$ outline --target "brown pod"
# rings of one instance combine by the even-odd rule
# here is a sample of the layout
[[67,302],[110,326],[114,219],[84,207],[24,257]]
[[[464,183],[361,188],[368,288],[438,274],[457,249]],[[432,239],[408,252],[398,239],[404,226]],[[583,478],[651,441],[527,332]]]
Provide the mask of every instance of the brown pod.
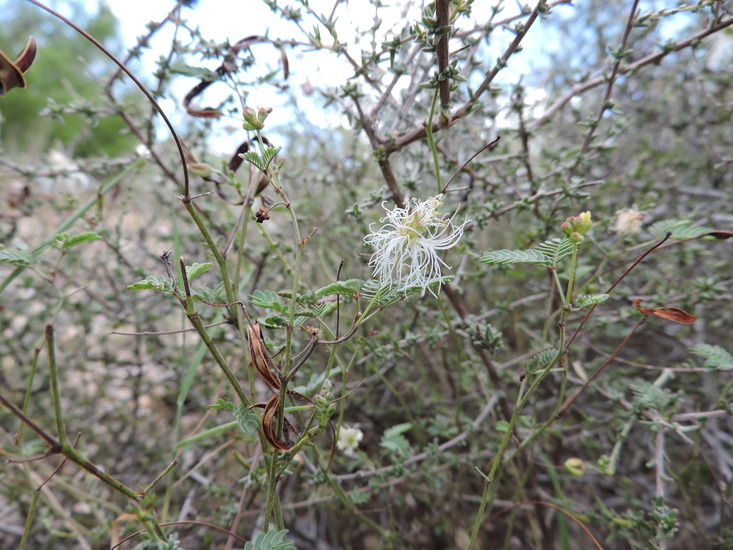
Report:
[[34,38],[30,37],[24,49],[15,61],[11,62],[9,58],[0,50],[0,96],[4,95],[10,90],[14,88],[26,88],[26,83],[24,74],[29,68],[35,59],[37,48]]
[[267,350],[259,323],[255,323],[247,326],[249,352],[251,362],[261,377],[269,387],[276,391],[280,389],[280,383],[279,379],[275,373],[276,369],[275,365]]

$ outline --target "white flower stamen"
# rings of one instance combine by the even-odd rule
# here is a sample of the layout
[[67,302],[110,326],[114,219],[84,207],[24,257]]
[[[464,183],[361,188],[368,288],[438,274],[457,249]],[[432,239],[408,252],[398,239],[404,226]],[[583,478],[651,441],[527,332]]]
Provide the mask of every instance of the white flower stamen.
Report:
[[337,448],[343,451],[345,455],[350,457],[354,455],[359,445],[363,438],[363,433],[358,427],[351,427],[341,426],[338,433],[337,444]]
[[371,233],[364,238],[364,243],[375,248],[368,264],[374,268],[373,275],[383,285],[403,290],[413,287],[421,287],[423,296],[427,290],[436,295],[428,286],[440,278],[443,267],[450,268],[443,260],[438,257],[437,251],[452,248],[461,239],[466,221],[459,226],[454,225],[452,219],[443,217],[437,210],[442,204],[442,194],[423,201],[413,199],[403,208],[386,209],[387,215],[379,221],[383,224],[380,229]]

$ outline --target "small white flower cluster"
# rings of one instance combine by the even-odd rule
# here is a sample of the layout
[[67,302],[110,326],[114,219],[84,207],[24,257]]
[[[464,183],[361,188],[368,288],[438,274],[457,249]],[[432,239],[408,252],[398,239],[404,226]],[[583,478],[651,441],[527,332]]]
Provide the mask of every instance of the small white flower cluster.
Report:
[[359,428],[341,426],[338,433],[337,444],[336,443],[338,449],[343,451],[346,456],[354,456],[355,452],[364,436],[363,432]]
[[374,268],[373,275],[382,285],[402,290],[414,287],[421,287],[423,296],[428,289],[434,295],[429,285],[441,276],[442,266],[449,267],[437,256],[437,251],[451,248],[461,239],[467,220],[459,226],[455,225],[452,220],[441,215],[437,210],[442,204],[442,194],[423,201],[413,199],[402,208],[398,207],[391,210],[383,205],[388,214],[380,220],[382,227],[376,231],[370,226],[371,233],[364,238],[365,244],[372,246],[375,250],[370,259],[369,265]]
[[641,229],[641,221],[643,218],[643,213],[632,208],[626,208],[616,212],[616,218],[612,230],[621,235],[630,235],[638,233]]

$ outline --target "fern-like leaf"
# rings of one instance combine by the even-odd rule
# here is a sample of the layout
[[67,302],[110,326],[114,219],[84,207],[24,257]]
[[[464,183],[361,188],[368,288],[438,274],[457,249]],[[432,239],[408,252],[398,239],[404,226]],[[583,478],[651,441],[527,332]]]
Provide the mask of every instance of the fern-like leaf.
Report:
[[692,226],[692,220],[678,219],[671,220],[664,220],[654,223],[649,228],[649,232],[655,237],[660,239],[666,236],[666,232],[672,232],[671,238],[679,240],[698,237],[713,230],[703,226]]
[[553,348],[547,349],[531,358],[527,365],[526,372],[531,375],[538,371],[543,369],[553,362],[558,357],[558,350]]
[[425,287],[435,289],[441,284],[449,282],[456,277],[452,276],[444,276],[433,279],[425,285],[416,285],[406,288],[401,288],[397,287],[391,288],[383,288],[377,279],[372,279],[363,284],[361,288],[361,297],[368,302],[372,301],[379,292],[376,303],[379,307],[384,308],[388,307],[404,299],[409,296],[418,292],[422,292]]
[[268,290],[255,290],[251,296],[251,304],[268,309],[273,309],[284,314],[288,312],[288,306],[283,303],[275,292]]
[[497,265],[507,265],[520,263],[545,266],[551,264],[551,259],[541,252],[532,249],[524,251],[518,250],[508,250],[507,249],[490,252],[481,257],[481,261],[488,264]]
[[6,249],[8,248],[0,250],[0,263],[6,263],[21,267],[29,266],[36,262],[38,258],[38,255],[28,251],[19,249]]
[[267,169],[273,160],[277,155],[281,149],[281,147],[275,148],[269,147],[264,150],[262,154],[262,158],[266,168]]
[[359,290],[362,282],[358,279],[351,279],[346,281],[340,281],[328,285],[317,290],[315,294],[319,297],[338,294],[346,296],[354,297],[358,296]]
[[481,258],[482,262],[494,265],[527,264],[545,266],[554,266],[561,260],[572,253],[574,245],[570,239],[566,238],[557,238],[545,242],[532,249],[526,250],[502,250],[489,252]]
[[267,147],[261,155],[255,151],[250,151],[240,155],[245,160],[257,167],[260,171],[265,172],[268,170],[270,164],[280,150],[280,148]]
[[558,262],[572,253],[574,244],[571,240],[566,237],[561,239],[557,238],[547,241],[537,246],[535,249],[550,259],[550,265],[555,266]]
[[712,369],[733,369],[733,355],[723,348],[719,346],[707,344],[698,344],[690,348],[691,353],[706,359],[705,366]]
[[581,309],[604,302],[609,298],[609,294],[604,294],[588,295],[582,294],[576,297],[575,307],[578,309]]

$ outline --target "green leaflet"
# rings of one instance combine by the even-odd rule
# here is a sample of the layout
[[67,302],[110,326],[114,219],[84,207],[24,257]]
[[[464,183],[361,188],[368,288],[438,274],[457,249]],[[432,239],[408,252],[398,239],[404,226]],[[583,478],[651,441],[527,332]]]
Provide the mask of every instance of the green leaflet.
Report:
[[712,369],[733,369],[733,355],[723,348],[719,346],[701,343],[689,348],[692,353],[706,359],[705,366]]
[[289,531],[285,529],[281,531],[270,530],[266,533],[259,532],[253,541],[247,542],[245,545],[245,550],[297,550],[293,543],[286,539],[287,532]]
[[526,250],[502,250],[489,252],[481,258],[482,262],[494,265],[507,265],[520,263],[545,266],[554,266],[561,260],[572,253],[574,244],[567,238],[556,238],[545,242],[532,249]]

